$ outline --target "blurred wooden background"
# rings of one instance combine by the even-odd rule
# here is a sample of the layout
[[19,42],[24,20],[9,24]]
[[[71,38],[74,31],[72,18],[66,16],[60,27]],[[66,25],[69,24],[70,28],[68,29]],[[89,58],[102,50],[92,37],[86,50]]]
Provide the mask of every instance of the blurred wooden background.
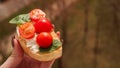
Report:
[[[15,26],[14,25],[10,25],[8,22],[11,18],[19,14],[28,12],[34,8],[39,8],[43,9],[46,13],[48,17],[55,25],[56,31],[58,30],[61,31],[61,37],[64,41],[63,46],[63,55],[61,59],[57,60],[53,66],[53,68],[120,68],[120,0],[51,0],[47,1],[39,0],[30,0],[31,2],[27,3],[27,1],[26,2],[23,6],[19,8],[19,6],[15,7],[14,6],[15,11],[9,10],[10,11],[8,15],[8,16],[0,16],[1,17],[0,22],[0,48],[0,60],[1,64],[5,61],[10,54],[12,50],[10,40],[13,35],[15,30]],[[5,10],[3,11],[1,7],[2,6],[8,1],[11,1],[9,0],[4,1],[6,2],[1,2],[0,7],[0,15],[1,15],[1,11],[5,12]],[[21,3],[25,1],[25,0],[15,0],[19,2],[20,1]],[[11,7],[7,6],[7,7],[8,9]],[[6,10],[7,12],[9,11],[7,10]],[[12,1],[14,0],[10,0]]]

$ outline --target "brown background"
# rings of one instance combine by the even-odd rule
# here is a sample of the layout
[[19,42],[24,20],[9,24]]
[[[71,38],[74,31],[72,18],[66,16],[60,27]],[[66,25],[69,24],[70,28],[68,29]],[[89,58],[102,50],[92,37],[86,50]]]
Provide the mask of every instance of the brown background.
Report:
[[[7,0],[6,2],[1,2],[0,7],[0,40],[1,38],[0,45],[0,60],[1,64],[5,61],[10,54],[12,50],[10,41],[11,37],[14,33],[15,29],[15,26],[14,25],[10,25],[8,22],[11,18],[17,15],[22,13],[26,13],[32,9],[35,8],[40,8],[45,11],[48,17],[55,25],[56,31],[61,31],[61,37],[64,41],[63,46],[63,55],[61,59],[57,60],[53,66],[53,68],[120,68],[120,0],[51,0],[47,1],[37,0],[30,0],[29,4],[27,1],[28,0],[15,0],[18,1],[20,3],[24,2],[23,6],[19,8],[20,5],[19,5],[15,7],[10,6],[10,5],[5,8],[4,7],[10,3],[5,4],[9,1],[14,1],[12,0]],[[11,9],[9,8],[12,8],[16,10],[14,11]],[[16,4],[13,2],[12,2],[12,3]],[[8,12],[9,9],[9,14]],[[1,7],[2,5],[2,9]]]

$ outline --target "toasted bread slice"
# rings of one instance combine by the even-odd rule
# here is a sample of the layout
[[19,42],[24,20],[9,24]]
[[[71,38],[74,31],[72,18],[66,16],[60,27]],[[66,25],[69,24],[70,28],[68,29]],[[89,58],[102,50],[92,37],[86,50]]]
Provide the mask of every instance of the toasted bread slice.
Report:
[[[30,56],[30,57],[39,61],[49,61],[54,60],[61,57],[62,55],[62,45],[58,48],[55,50],[51,52],[39,52],[41,51],[37,52],[32,52],[29,47],[26,46],[27,43],[26,40],[19,35],[18,34],[17,32],[17,37],[21,45],[21,46],[26,54]],[[54,40],[55,39],[56,39],[60,41],[60,40],[54,31],[52,31],[51,34]]]

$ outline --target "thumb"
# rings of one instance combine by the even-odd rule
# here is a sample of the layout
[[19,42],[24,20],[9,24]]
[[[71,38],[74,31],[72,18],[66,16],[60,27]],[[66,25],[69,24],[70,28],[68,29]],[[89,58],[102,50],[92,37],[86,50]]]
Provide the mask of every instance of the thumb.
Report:
[[14,38],[13,40],[12,38],[12,44],[13,42],[14,49],[11,55],[5,62],[1,67],[2,68],[15,68],[19,65],[23,58],[24,53],[18,41]]

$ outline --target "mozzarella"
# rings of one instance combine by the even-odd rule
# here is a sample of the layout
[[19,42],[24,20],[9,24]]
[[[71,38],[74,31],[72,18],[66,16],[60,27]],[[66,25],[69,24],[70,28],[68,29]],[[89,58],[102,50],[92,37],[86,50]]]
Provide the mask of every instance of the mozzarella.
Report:
[[[29,49],[30,47],[30,50],[34,53],[39,52],[39,46],[36,42],[37,33],[36,35],[35,33],[35,36],[33,38],[29,39],[25,39],[26,43],[26,45]],[[18,36],[20,36],[20,34],[17,26],[16,31]]]
[[31,48],[29,49],[34,52],[34,53],[39,52],[39,46],[36,42],[36,39],[37,35],[35,33],[35,36],[31,39],[26,39],[26,46]]

